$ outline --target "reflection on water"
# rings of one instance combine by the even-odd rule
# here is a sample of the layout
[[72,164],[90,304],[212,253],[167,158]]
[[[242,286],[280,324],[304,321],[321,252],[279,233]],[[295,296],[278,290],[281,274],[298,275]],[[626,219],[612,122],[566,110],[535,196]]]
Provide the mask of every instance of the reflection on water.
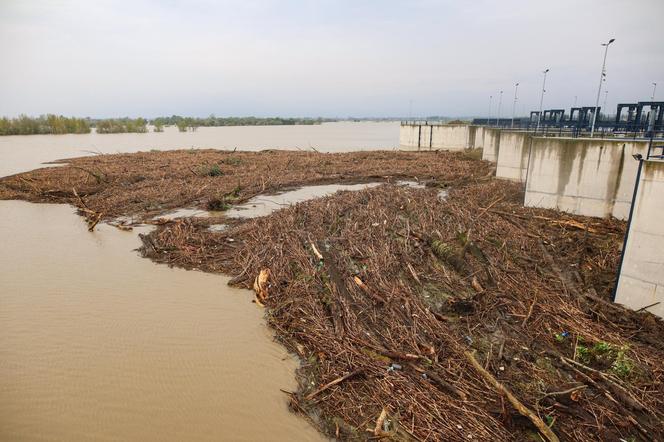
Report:
[[131,251],[139,245],[135,232],[123,232],[104,224],[91,234],[71,207],[60,205],[38,205],[13,201],[0,201],[0,237],[3,243],[0,258],[0,440],[321,440],[309,423],[287,411],[286,398],[278,389],[294,389],[294,361],[273,339],[262,318],[262,311],[249,302],[253,296],[248,291],[229,288],[224,277],[156,265]]
[[79,134],[57,135],[0,136],[0,177],[41,167],[41,163],[58,159],[77,157],[99,153],[120,153],[146,151],[153,149],[166,150],[196,148],[237,149],[245,150],[278,149],[299,149],[331,152],[384,149],[391,149],[399,146],[399,122],[337,122],[318,125],[270,126],[201,127],[194,132],[181,133],[174,127],[166,127],[163,133],[150,132],[143,134]]

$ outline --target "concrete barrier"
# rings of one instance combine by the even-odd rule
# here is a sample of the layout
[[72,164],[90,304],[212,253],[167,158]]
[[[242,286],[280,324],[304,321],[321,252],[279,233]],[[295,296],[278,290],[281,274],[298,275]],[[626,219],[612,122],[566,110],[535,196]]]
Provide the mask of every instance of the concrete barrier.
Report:
[[484,126],[469,125],[468,128],[469,133],[467,146],[470,148],[483,148],[484,144],[485,130]]
[[499,150],[500,142],[501,129],[495,128],[484,128],[483,133],[484,136],[482,148],[483,148],[483,152],[482,159],[493,162],[497,162],[498,154]]
[[525,132],[512,132],[503,130],[498,133],[496,167],[496,177],[519,182],[525,182],[528,168],[528,161],[531,135]]
[[[468,125],[446,125],[436,124],[432,125],[424,124],[402,124],[400,127],[400,146],[408,148],[415,148],[419,150],[439,149],[450,150],[462,150],[473,146],[469,144],[470,130]],[[477,137],[477,131],[476,126],[473,126],[472,132],[473,140]]]
[[413,147],[417,148],[420,144],[421,134],[421,125],[405,124],[407,125],[402,124],[400,127],[400,145],[406,147]]
[[[613,216],[620,219],[626,219],[629,213],[638,166],[632,155],[639,153],[645,156],[649,142],[611,139],[536,138],[532,138],[529,166],[527,159],[521,163],[526,163],[527,171],[525,205],[532,207],[552,208],[580,215],[602,217]],[[504,139],[501,138],[501,158],[503,154]]]
[[664,233],[661,223],[664,218],[664,162],[658,161],[642,161],[641,168],[634,197],[634,204],[626,236],[625,244],[615,294],[615,301],[637,310],[647,306],[647,310],[659,316],[664,317],[664,251]]

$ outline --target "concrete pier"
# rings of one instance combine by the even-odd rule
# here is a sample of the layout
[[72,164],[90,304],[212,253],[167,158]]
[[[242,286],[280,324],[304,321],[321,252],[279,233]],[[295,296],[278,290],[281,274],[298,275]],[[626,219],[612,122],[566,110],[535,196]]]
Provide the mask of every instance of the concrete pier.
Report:
[[531,135],[525,132],[508,131],[503,130],[498,133],[498,140],[496,144],[497,156],[497,160],[496,177],[513,181],[524,182],[527,174],[530,145],[532,139]]
[[533,138],[530,150],[530,163],[527,167],[527,180],[524,205],[532,207],[552,208],[567,212],[585,216],[606,217],[612,216],[619,219],[626,219],[629,213],[639,163],[633,158],[634,154],[647,155],[648,141],[627,141],[615,139]]
[[478,139],[482,142],[483,138],[484,128],[479,126],[471,126],[464,124],[441,124],[409,123],[407,124],[402,124],[400,130],[400,146],[407,149],[426,150],[444,150],[457,151],[472,148]]
[[501,129],[497,128],[484,128],[484,135],[483,154],[482,159],[493,162],[497,162],[500,143],[500,139]]
[[664,161],[643,161],[639,175],[639,179],[634,196],[634,205],[626,236],[625,246],[615,293],[615,301],[637,310],[643,308],[659,316],[664,318],[664,233],[661,224],[664,219]]

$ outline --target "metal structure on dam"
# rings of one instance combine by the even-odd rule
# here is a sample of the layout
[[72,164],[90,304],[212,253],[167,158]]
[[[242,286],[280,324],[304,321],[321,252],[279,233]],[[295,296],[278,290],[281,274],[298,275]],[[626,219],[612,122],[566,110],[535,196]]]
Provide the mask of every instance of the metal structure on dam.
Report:
[[472,124],[485,126],[524,130],[544,133],[557,132],[575,137],[580,136],[586,136],[591,130],[595,112],[597,112],[596,130],[602,135],[624,135],[634,138],[641,137],[648,138],[653,137],[658,138],[664,136],[664,101],[641,101],[634,103],[621,103],[617,105],[615,115],[611,117],[603,114],[601,106],[594,106],[572,107],[567,114],[564,109],[551,109],[543,110],[540,116],[540,111],[531,111],[529,118],[474,118]]

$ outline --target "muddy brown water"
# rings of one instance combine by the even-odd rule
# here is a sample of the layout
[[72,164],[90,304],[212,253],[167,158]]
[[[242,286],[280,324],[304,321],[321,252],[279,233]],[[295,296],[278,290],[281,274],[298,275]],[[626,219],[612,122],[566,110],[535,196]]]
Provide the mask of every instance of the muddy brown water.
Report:
[[[298,362],[276,343],[263,318],[263,311],[251,303],[252,292],[227,287],[227,277],[165,267],[139,257],[134,250],[139,246],[138,231],[123,232],[102,223],[92,234],[72,207],[0,200],[0,440],[247,440],[323,440],[310,424],[287,409],[287,398],[279,389],[295,390],[294,372]],[[106,153],[196,147],[236,147],[251,150],[269,147],[306,148],[310,145],[326,151],[389,148],[398,143],[398,123],[333,123],[316,126],[249,128],[202,128],[194,133],[181,134],[172,130],[159,134],[85,135],[0,137],[0,177],[36,168],[43,162],[90,154],[92,150]]]
[[139,257],[133,250],[140,244],[136,232],[123,232],[104,224],[91,234],[73,208],[62,205],[41,205],[6,200],[0,203],[0,233],[3,251],[0,257],[0,440],[322,440],[305,420],[288,411],[286,397],[279,389],[294,389],[295,360],[273,338],[262,317],[262,311],[251,303],[252,292],[228,287],[224,276],[169,268]]
[[39,167],[41,163],[58,159],[77,157],[97,153],[123,153],[140,151],[198,148],[238,149],[242,150],[281,149],[294,149],[310,150],[314,148],[319,151],[332,152],[385,149],[393,149],[399,146],[399,122],[333,122],[317,125],[205,127],[200,127],[194,132],[181,133],[174,127],[166,127],[163,133],[150,132],[143,134],[85,134],[14,136],[0,136],[0,176],[26,171]]

